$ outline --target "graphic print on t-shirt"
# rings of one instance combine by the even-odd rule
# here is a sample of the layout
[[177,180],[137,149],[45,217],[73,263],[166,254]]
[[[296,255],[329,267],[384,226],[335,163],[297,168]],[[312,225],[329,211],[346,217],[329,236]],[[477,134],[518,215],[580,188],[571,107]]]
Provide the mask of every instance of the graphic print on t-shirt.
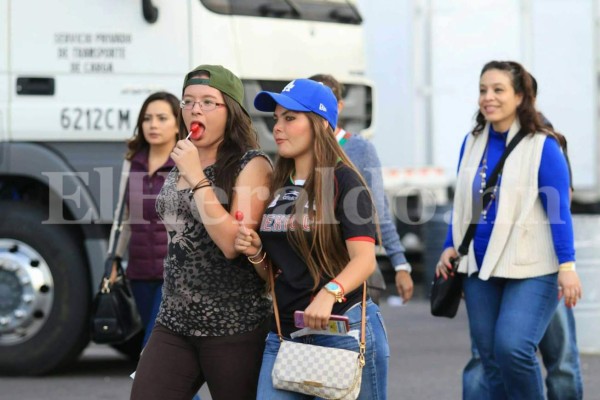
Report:
[[[269,212],[263,215],[261,224],[260,231],[265,232],[279,232],[296,231],[298,224],[297,217],[291,215],[291,209],[299,196],[301,188],[293,187],[285,188],[285,193],[276,195],[273,201],[269,204],[268,208]],[[311,220],[307,214],[302,215],[302,229],[306,232],[310,232]],[[306,203],[304,209],[308,208],[308,203]]]

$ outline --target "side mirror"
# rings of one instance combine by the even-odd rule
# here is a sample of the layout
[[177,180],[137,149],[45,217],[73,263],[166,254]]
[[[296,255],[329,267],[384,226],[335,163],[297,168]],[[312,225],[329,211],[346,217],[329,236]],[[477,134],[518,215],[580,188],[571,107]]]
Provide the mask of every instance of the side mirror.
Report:
[[146,21],[151,24],[156,22],[158,18],[158,9],[152,4],[152,0],[142,0],[142,6],[143,16]]

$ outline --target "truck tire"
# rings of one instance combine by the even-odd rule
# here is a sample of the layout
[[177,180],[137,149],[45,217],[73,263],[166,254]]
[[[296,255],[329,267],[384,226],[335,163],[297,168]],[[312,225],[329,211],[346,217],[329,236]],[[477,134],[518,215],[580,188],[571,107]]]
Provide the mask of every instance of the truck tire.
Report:
[[91,298],[87,266],[81,251],[82,245],[65,225],[41,223],[48,218],[40,205],[3,201],[0,204],[0,290],[0,375],[41,375],[65,366],[76,360],[89,341],[89,313]]

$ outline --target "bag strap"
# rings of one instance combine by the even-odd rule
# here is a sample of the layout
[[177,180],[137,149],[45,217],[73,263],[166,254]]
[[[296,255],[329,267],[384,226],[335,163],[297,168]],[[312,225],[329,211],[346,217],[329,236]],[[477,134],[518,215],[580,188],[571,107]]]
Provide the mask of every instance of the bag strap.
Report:
[[[361,367],[365,365],[366,341],[366,331],[365,327],[366,323],[366,297],[367,291],[366,280],[363,284],[362,306],[361,321],[361,335],[359,347],[359,358],[361,365]],[[283,342],[283,336],[281,332],[280,319],[278,307],[274,289],[275,285],[274,280],[274,271],[272,267],[272,264],[269,259],[267,262],[270,287],[270,291],[274,309],[274,313],[276,322],[277,332],[280,342]]]
[[478,210],[474,209],[471,221],[462,241],[458,249],[459,256],[463,256],[467,254],[471,240],[473,239],[479,220],[482,210],[486,208],[486,207],[492,199],[492,194],[488,193],[488,189],[496,185],[500,173],[508,156],[516,146],[526,135],[524,128],[521,128],[514,138],[512,139],[503,153],[498,163],[491,174],[483,189],[482,207]]
[[[105,267],[105,271],[104,278],[110,277],[112,270],[112,261],[114,260],[119,239],[122,229],[122,223],[127,195],[129,186],[129,180],[127,180],[120,203],[119,213],[116,225],[114,239],[110,253],[107,261]],[[119,263],[117,263],[117,268],[120,268]]]

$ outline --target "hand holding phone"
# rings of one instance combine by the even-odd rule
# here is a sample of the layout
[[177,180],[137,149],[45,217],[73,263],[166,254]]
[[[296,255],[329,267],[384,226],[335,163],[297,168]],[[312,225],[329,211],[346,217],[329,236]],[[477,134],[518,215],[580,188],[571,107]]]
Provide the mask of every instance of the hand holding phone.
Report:
[[[331,314],[329,320],[327,329],[324,330],[331,333],[336,333],[343,334],[347,333],[350,329],[349,324],[349,320],[347,316]],[[305,328],[304,319],[304,311],[298,310],[294,312],[294,323],[297,328]]]

